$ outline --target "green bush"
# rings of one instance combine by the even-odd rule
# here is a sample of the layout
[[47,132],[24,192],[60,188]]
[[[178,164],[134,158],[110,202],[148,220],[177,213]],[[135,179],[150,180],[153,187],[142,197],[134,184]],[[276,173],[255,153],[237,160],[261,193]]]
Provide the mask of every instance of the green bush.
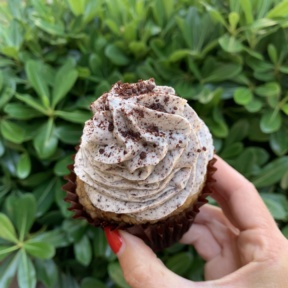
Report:
[[[63,199],[65,195],[61,188],[64,182],[63,178],[80,137],[84,121],[90,117],[89,104],[117,81],[130,82],[154,77],[158,84],[174,86],[178,94],[186,98],[207,124],[214,136],[217,153],[225,159],[254,183],[284,234],[288,237],[288,204],[287,200],[288,174],[288,16],[288,0],[223,0],[200,1],[177,0],[55,0],[51,1],[37,0],[10,0],[0,4],[0,164],[1,169],[0,180],[0,261],[0,287],[8,287],[13,275],[17,275],[20,287],[35,287],[37,281],[48,287],[127,287],[116,259],[108,246],[101,230],[90,227],[86,222],[73,220]],[[158,255],[167,266],[180,275],[197,280],[203,278],[203,262],[192,248],[177,244]]]

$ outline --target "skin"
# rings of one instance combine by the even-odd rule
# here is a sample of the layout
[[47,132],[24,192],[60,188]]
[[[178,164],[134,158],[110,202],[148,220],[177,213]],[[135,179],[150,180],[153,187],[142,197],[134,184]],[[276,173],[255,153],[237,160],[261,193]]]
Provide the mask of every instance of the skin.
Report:
[[122,245],[117,254],[126,281],[132,288],[172,288],[179,287],[183,288],[210,287],[236,287],[275,288],[288,287],[288,241],[281,233],[254,186],[240,174],[219,157],[216,166],[218,170],[215,175],[216,180],[215,191],[212,196],[219,204],[222,209],[208,205],[202,207],[191,228],[181,239],[182,243],[194,246],[198,253],[206,261],[205,268],[205,282],[194,282],[183,278],[168,270],[149,247],[140,239],[120,230]]

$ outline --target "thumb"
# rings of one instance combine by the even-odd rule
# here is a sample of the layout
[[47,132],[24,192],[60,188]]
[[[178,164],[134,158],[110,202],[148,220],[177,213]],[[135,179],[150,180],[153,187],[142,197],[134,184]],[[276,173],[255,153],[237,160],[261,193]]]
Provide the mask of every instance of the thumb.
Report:
[[198,287],[198,285],[179,276],[167,269],[164,265],[151,249],[140,239],[124,231],[112,231],[106,227],[105,232],[108,242],[112,249],[116,254],[119,260],[123,273],[125,279],[130,286],[134,288],[160,288],[169,288],[173,287],[190,288]]

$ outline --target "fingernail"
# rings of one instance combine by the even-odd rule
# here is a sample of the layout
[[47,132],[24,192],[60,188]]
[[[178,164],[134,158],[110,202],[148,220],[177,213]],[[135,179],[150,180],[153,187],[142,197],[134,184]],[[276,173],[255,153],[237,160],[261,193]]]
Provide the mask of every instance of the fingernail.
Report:
[[114,253],[117,254],[119,251],[123,243],[122,237],[121,237],[119,232],[117,231],[119,230],[112,230],[108,227],[106,227],[105,229],[104,227],[105,234],[109,245]]

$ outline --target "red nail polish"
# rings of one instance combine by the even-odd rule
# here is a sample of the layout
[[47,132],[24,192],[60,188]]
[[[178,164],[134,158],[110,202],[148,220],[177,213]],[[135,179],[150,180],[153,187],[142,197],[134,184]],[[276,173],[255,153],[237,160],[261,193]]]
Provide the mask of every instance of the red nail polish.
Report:
[[121,247],[123,242],[119,232],[116,230],[112,230],[108,227],[106,227],[105,229],[104,227],[105,234],[109,245],[114,253],[117,254],[119,251]]

